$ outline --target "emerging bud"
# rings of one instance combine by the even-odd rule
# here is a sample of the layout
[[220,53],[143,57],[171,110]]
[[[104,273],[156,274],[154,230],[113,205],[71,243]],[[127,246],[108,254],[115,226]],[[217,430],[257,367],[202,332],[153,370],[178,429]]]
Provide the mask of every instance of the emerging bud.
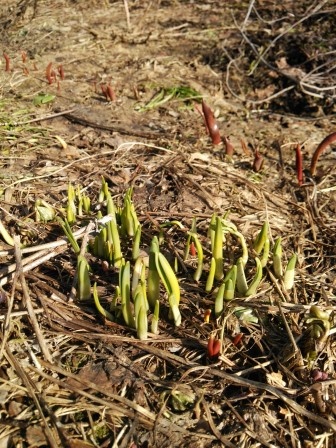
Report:
[[215,360],[219,357],[221,349],[221,341],[215,337],[216,336],[211,335],[208,341],[207,350],[207,357],[211,360]]

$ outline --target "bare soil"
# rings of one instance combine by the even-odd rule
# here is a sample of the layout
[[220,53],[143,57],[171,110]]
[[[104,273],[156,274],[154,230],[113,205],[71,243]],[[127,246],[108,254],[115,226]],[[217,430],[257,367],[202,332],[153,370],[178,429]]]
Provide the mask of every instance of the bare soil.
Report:
[[[187,0],[128,1],[10,0],[0,5],[3,56],[0,67],[0,165],[1,221],[11,235],[19,235],[26,248],[17,251],[0,239],[0,326],[0,448],[7,447],[285,447],[336,447],[335,430],[336,389],[334,323],[336,277],[335,272],[336,220],[335,146],[330,145],[319,158],[315,176],[310,175],[310,160],[319,143],[336,128],[335,18],[334,1],[302,2]],[[175,327],[168,317],[167,298],[163,289],[158,333],[141,342],[124,322],[103,320],[92,303],[81,303],[72,296],[77,257],[69,244],[45,250],[42,246],[64,237],[59,221],[36,222],[34,206],[38,198],[48,202],[64,218],[69,181],[76,189],[79,185],[91,199],[91,216],[79,217],[74,229],[86,227],[102,206],[98,201],[102,176],[107,181],[116,204],[122,205],[125,192],[133,186],[133,201],[142,229],[141,248],[147,252],[153,236],[163,233],[162,251],[172,263],[177,258],[181,298],[182,326]],[[253,242],[265,220],[269,221],[271,246],[281,236],[284,265],[294,252],[298,255],[294,288],[288,291],[272,274],[271,255],[258,292],[248,298],[239,297],[225,304],[224,312],[216,319],[213,313],[214,295],[204,293],[211,256],[207,232],[213,212],[234,222],[249,246],[248,281],[254,277]],[[118,285],[118,271],[89,254],[92,282],[97,282],[100,301],[107,307]],[[186,241],[194,216],[204,252],[204,271],[199,283],[193,280],[196,258],[184,259]],[[225,143],[213,146],[199,111],[201,98],[213,109],[223,140],[227,137],[235,149],[232,157],[226,156]],[[224,248],[225,272],[236,262],[241,253],[238,239],[229,235]],[[223,337],[222,353],[215,360],[206,357],[209,336]],[[328,322],[317,319],[317,336],[309,317],[312,304],[330,315]],[[185,87],[198,93],[196,98],[167,97],[171,89]],[[300,144],[303,158],[303,185],[298,184],[295,148]],[[240,319],[235,312],[237,305],[250,309],[256,320]],[[252,169],[256,150],[265,159],[261,171]],[[166,100],[159,105],[150,102],[160,91]],[[102,88],[113,88],[113,102],[104,96]],[[161,225],[178,220],[184,228]],[[125,240],[123,250],[128,258],[130,242]],[[33,264],[29,248],[40,256]],[[204,316],[207,309],[213,310],[208,324]]]

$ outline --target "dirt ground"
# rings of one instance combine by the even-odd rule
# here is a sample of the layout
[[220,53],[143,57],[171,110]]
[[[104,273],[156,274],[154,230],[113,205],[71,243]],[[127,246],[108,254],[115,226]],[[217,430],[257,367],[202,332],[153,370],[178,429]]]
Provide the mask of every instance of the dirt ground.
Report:
[[[255,447],[336,447],[336,389],[334,325],[335,298],[336,191],[335,144],[329,145],[320,156],[313,176],[309,165],[319,142],[336,131],[335,6],[333,0],[300,2],[191,0],[124,1],[8,0],[0,5],[2,53],[0,57],[0,219],[11,236],[19,235],[26,248],[0,240],[0,325],[0,447]],[[127,188],[133,187],[133,203],[142,228],[141,249],[147,252],[153,237],[162,233],[162,251],[172,264],[177,259],[177,276],[181,290],[181,326],[174,326],[168,315],[168,300],[162,287],[159,331],[141,342],[121,318],[111,321],[100,316],[93,303],[80,303],[73,294],[77,258],[70,245],[52,245],[64,236],[58,219],[65,217],[69,182],[91,198],[91,214],[78,218],[72,229],[85,229],[106,207],[98,198],[103,176],[117,205],[121,208]],[[249,254],[246,270],[249,283],[255,274],[253,243],[264,222],[268,221],[271,249],[281,236],[284,267],[294,252],[297,256],[294,288],[286,289],[283,281],[275,278],[271,254],[256,294],[227,301],[220,316],[214,316],[214,292],[204,292],[212,254],[207,230],[214,212],[234,224],[247,242]],[[117,290],[118,270],[103,263],[98,257],[88,253],[92,286],[96,281],[101,302],[106,308]],[[198,282],[193,280],[197,257],[183,258],[193,217],[204,252],[203,274]],[[238,234],[228,234],[224,246],[224,272],[228,271],[242,254]],[[202,116],[202,99],[212,109],[223,141],[213,146]],[[45,223],[36,221],[36,201],[40,199],[53,206],[57,216]],[[222,339],[221,355],[210,358],[207,348],[210,335]],[[298,182],[297,144],[303,157],[303,181]],[[131,259],[130,240],[122,240],[125,257]],[[260,170],[254,165],[258,154],[264,159]],[[209,323],[204,317],[207,309],[212,310]],[[233,155],[225,154],[230,143],[234,149]],[[239,314],[236,307],[244,307],[245,315]]]

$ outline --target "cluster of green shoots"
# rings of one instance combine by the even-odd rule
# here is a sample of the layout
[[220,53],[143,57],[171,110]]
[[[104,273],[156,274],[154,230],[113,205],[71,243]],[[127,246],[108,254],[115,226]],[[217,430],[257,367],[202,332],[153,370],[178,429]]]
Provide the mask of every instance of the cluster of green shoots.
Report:
[[[128,326],[135,329],[140,339],[147,339],[150,317],[150,331],[157,334],[160,308],[160,286],[163,285],[168,298],[169,310],[168,316],[177,327],[181,324],[180,301],[180,287],[176,275],[177,267],[176,258],[174,269],[161,250],[164,239],[162,231],[159,236],[154,236],[147,251],[141,250],[141,225],[138,219],[132,199],[133,188],[127,190],[122,205],[115,205],[106,182],[103,178],[99,194],[100,212],[92,213],[90,200],[78,187],[75,191],[72,185],[68,185],[68,202],[63,214],[64,221],[62,226],[77,256],[77,300],[82,301],[93,301],[100,314],[110,321],[123,322]],[[281,280],[286,290],[293,288],[296,259],[295,253],[283,269],[281,238],[277,238],[271,253],[268,222],[264,223],[253,245],[255,260],[255,272],[251,276],[246,266],[249,258],[248,245],[243,235],[226,216],[221,217],[214,213],[209,224],[207,248],[211,249],[211,259],[204,263],[203,238],[198,236],[195,217],[187,237],[184,260],[188,259],[190,253],[197,258],[197,264],[194,274],[194,280],[204,285],[206,293],[211,293],[214,298],[214,314],[217,319],[224,312],[224,303],[239,297],[248,297],[256,294],[263,277],[263,271],[269,260],[273,259],[272,270],[275,277]],[[85,250],[91,253],[106,264],[119,272],[119,281],[108,309],[101,305],[96,284],[91,285],[91,268],[85,251],[81,250],[71,229],[79,216],[96,221],[96,231],[94,237],[90,239]],[[224,250],[227,234],[232,235],[239,243],[241,255],[235,263],[224,273]],[[38,200],[35,205],[36,220],[44,222],[55,219],[55,210],[46,201]],[[249,322],[258,322],[251,308],[237,307],[233,310],[240,319]],[[13,245],[12,238],[0,221],[0,233],[7,243]],[[183,230],[183,225],[176,220],[163,226],[176,224]]]
[[[108,310],[101,305],[96,284],[91,289],[90,270],[89,262],[85,256],[80,254],[80,249],[71,230],[71,225],[75,222],[77,211],[76,203],[87,204],[83,195],[75,194],[73,187],[69,186],[68,193],[67,219],[64,224],[63,228],[77,254],[77,270],[78,274],[77,297],[79,301],[88,301],[93,300],[98,311],[107,319],[113,321],[123,321],[128,327],[136,329],[139,339],[146,339],[148,334],[148,313],[152,311],[151,324],[151,333],[158,333],[158,327],[160,303],[160,283],[162,283],[168,295],[169,307],[169,316],[177,326],[181,324],[181,317],[179,309],[180,293],[180,287],[174,271],[166,258],[160,251],[159,238],[155,236],[151,243],[148,255],[140,252],[141,228],[132,199],[132,187],[126,191],[122,207],[116,207],[114,203],[107,184],[103,178],[98,201],[106,207],[106,216],[102,215],[101,210],[97,216],[97,235],[89,241],[88,249],[98,258],[119,270],[119,282]],[[131,242],[132,248],[131,260],[126,260],[127,250]],[[126,255],[122,251],[123,241],[127,242]],[[84,210],[89,213],[89,207]]]
[[[158,329],[160,302],[160,284],[163,284],[168,297],[169,309],[169,318],[173,320],[176,326],[181,325],[181,316],[179,308],[180,298],[180,287],[175,271],[161,251],[159,240],[162,240],[162,235],[153,237],[148,253],[140,252],[141,236],[141,227],[132,200],[132,188],[126,192],[122,207],[115,207],[107,183],[103,180],[99,196],[99,202],[105,203],[108,220],[98,225],[97,235],[89,243],[89,249],[97,257],[106,261],[119,270],[119,282],[109,309],[102,308],[98,295],[96,283],[93,288],[93,299],[97,309],[105,318],[114,321],[123,321],[127,326],[136,329],[139,339],[146,339],[148,334],[148,314],[153,313],[151,317],[151,333],[157,333]],[[215,289],[214,313],[217,318],[223,313],[225,301],[230,301],[237,297],[246,297],[256,294],[263,277],[263,271],[270,257],[270,244],[268,223],[264,223],[253,245],[256,266],[255,273],[251,280],[247,281],[245,269],[249,256],[246,240],[234,224],[224,217],[213,214],[208,231],[212,256],[206,273],[205,292],[210,293]],[[283,281],[284,287],[288,290],[293,287],[296,258],[295,253],[290,259],[285,270],[283,269],[281,239],[277,238],[272,251],[274,276]],[[197,265],[194,275],[194,280],[200,282],[204,269],[204,251],[196,227],[196,218],[194,218],[191,229],[188,233],[184,259],[187,260],[192,245],[197,256]],[[91,300],[90,266],[85,256],[78,255],[78,300]],[[241,258],[224,274],[224,247],[227,234],[231,234],[239,241],[241,248]],[[251,322],[258,322],[250,308],[238,307],[234,310],[241,319]],[[126,239],[132,246],[131,260],[126,260],[121,248],[121,241]],[[73,209],[71,189],[67,209]],[[104,221],[100,211],[98,223]],[[176,222],[182,229],[182,223]]]
[[[213,292],[215,280],[220,285],[215,289],[216,293],[214,307],[215,316],[218,317],[223,313],[225,301],[230,301],[238,297],[248,297],[256,294],[263,277],[263,270],[266,266],[269,259],[272,255],[273,263],[273,272],[276,278],[281,279],[286,290],[290,290],[294,283],[295,267],[297,259],[296,253],[292,255],[285,269],[283,268],[281,238],[276,239],[271,255],[270,250],[269,228],[267,222],[264,223],[252,246],[255,254],[255,274],[248,283],[246,276],[246,266],[249,256],[247,244],[243,235],[232,222],[227,219],[227,216],[220,217],[213,213],[210,223],[208,234],[210,239],[211,251],[211,260],[205,287],[207,293]],[[231,234],[239,241],[241,248],[241,255],[235,264],[230,267],[226,273],[224,273],[224,264],[223,249],[227,234]],[[203,249],[196,232],[196,221],[194,218],[187,242],[185,259],[187,258],[192,243],[194,245],[197,256],[198,262],[194,277],[196,281],[200,280],[203,269]],[[238,307],[235,310],[237,315],[243,320],[251,322],[257,322],[257,318],[252,315],[252,310],[248,308]]]

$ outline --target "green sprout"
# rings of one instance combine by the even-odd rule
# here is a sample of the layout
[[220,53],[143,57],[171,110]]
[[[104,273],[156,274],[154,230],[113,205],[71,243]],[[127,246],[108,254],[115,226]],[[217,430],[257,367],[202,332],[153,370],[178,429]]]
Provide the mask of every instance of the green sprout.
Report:
[[107,191],[106,196],[106,201],[107,213],[108,215],[112,215],[115,221],[116,219],[116,212],[114,203],[111,195],[109,191]]
[[218,317],[222,314],[224,307],[224,299],[225,287],[225,283],[221,283],[223,284],[218,288],[217,294],[215,300],[215,316]]
[[214,244],[212,253],[213,257],[215,260],[215,278],[216,280],[220,280],[222,279],[224,275],[223,270],[223,231],[221,219],[218,217],[216,217],[215,229],[215,233]]
[[111,321],[114,321],[114,316],[108,311],[103,308],[100,303],[97,290],[97,284],[95,281],[93,289],[93,296],[95,305],[99,313],[107,319]]
[[159,251],[159,244],[156,235],[152,240],[149,252],[149,262],[147,284],[147,296],[150,307],[154,309],[156,303],[159,299],[160,285],[160,277],[157,269],[156,262],[156,255]]
[[81,199],[82,201],[82,208],[84,209],[85,213],[89,214],[90,212],[90,210],[91,202],[89,197],[85,195],[83,195]]
[[8,245],[13,246],[14,246],[14,241],[13,239],[8,232],[4,226],[1,220],[0,221],[0,233],[3,239]]
[[66,219],[63,223],[62,221],[62,228],[69,241],[73,248],[76,254],[79,254],[80,252],[80,248],[73,234],[72,230],[68,221]]
[[130,237],[133,237],[139,225],[139,223],[132,200],[133,189],[129,188],[125,195],[124,202],[124,206],[121,212],[121,228],[122,234],[127,235]]
[[153,318],[152,316],[151,328],[151,332],[155,334],[159,333],[158,332],[159,313],[160,305],[158,299],[155,304]]
[[255,258],[256,267],[256,271],[255,275],[250,284],[245,294],[246,297],[250,296],[255,294],[258,287],[261,281],[262,277],[262,266],[260,261],[258,257]]
[[286,290],[290,290],[294,286],[295,268],[297,260],[297,255],[293,254],[288,263],[284,275],[283,280],[284,286]]
[[257,255],[260,255],[261,251],[263,251],[263,255],[260,259],[262,267],[265,267],[267,263],[269,254],[270,246],[269,236],[268,235],[269,231],[269,227],[267,221],[265,221],[260,232],[259,233],[254,243],[253,247]]
[[248,251],[246,241],[242,233],[239,232],[234,224],[230,222],[225,219],[222,219],[222,223],[223,231],[232,234],[237,237],[240,241],[242,249],[242,256],[241,256],[243,264],[246,265],[246,264],[248,260]]
[[135,232],[135,233],[132,246],[132,256],[133,260],[135,260],[139,257],[140,253],[140,249],[141,233],[141,225],[139,224]]
[[128,260],[126,263],[123,261],[120,267],[119,276],[119,283],[121,299],[121,304],[122,312],[126,325],[134,329],[136,325],[132,310],[130,298],[130,263]]
[[309,337],[305,344],[305,349],[306,355],[308,360],[313,361],[316,359],[318,352],[322,350],[330,334],[331,322],[331,317],[328,312],[321,310],[318,306],[314,305],[310,307],[309,314],[306,319],[306,323],[308,324],[308,329],[307,327]]
[[231,268],[227,274],[224,279],[225,289],[224,296],[224,300],[229,301],[233,299],[234,299],[235,288],[236,284],[237,274],[237,266],[235,265],[231,267]]
[[144,295],[143,289],[141,283],[139,283],[136,289],[134,299],[134,305],[135,323],[137,331],[138,336],[141,341],[147,339],[148,329],[147,331],[148,326],[147,315],[148,304],[146,299]]
[[212,289],[214,281],[216,269],[216,261],[214,257],[211,258],[210,267],[206,284],[205,289],[205,290],[208,294]]
[[179,311],[180,293],[180,288],[174,271],[167,260],[162,253],[158,251],[159,252],[155,252],[155,262],[157,271],[164,286],[168,294],[169,299],[169,303],[170,309],[169,316],[174,319],[175,326],[179,326],[181,323],[181,316]]
[[283,274],[282,261],[281,259],[282,257],[281,237],[278,237],[275,243],[273,250],[273,270],[276,277],[277,278],[281,278]]
[[236,307],[233,311],[237,318],[241,321],[245,323],[258,323],[258,319],[257,317],[253,315],[253,311],[251,308],[241,307]]
[[202,97],[198,92],[191,88],[186,86],[176,86],[178,87],[166,88],[161,88],[159,92],[155,94],[151,100],[143,106],[136,105],[136,111],[142,112],[158,107],[160,107],[164,104],[172,100],[177,100],[185,103],[192,101],[200,101]]
[[77,263],[78,275],[78,279],[77,296],[80,301],[86,301],[91,299],[91,287],[89,273],[89,264],[84,256],[79,255]]
[[68,201],[66,210],[67,220],[70,225],[74,224],[76,221],[76,213],[75,196],[75,192],[74,188],[70,182],[68,185]]
[[237,265],[237,275],[236,284],[237,290],[240,294],[245,295],[248,289],[248,287],[245,274],[245,267],[242,258],[240,257],[237,262],[236,267]]
[[142,257],[138,257],[135,262],[133,270],[131,290],[133,298],[135,296],[135,292],[138,285],[141,279],[144,265],[144,258]]
[[268,237],[268,225],[267,221],[265,221],[257,237],[254,242],[253,247],[258,256],[259,255],[263,249],[266,241]]
[[113,248],[113,263],[116,268],[120,267],[122,259],[122,255],[120,238],[117,224],[115,220],[116,219],[113,219],[107,223],[107,229],[108,239],[110,242]]
[[147,338],[148,333],[147,326],[148,328],[147,313],[145,309],[144,306],[141,306],[136,318],[137,326],[137,334],[140,340],[146,340]]
[[100,203],[104,202],[104,201],[108,194],[108,185],[103,176],[102,177],[102,183],[101,188],[99,192],[98,201]]

